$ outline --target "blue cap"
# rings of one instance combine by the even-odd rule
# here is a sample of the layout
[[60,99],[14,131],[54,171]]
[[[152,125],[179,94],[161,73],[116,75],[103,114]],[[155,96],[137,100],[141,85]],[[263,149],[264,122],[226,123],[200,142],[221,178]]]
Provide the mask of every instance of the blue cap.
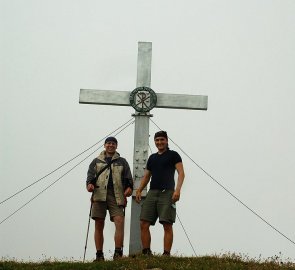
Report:
[[113,142],[117,144],[118,144],[117,139],[114,137],[109,137],[105,139],[105,144],[108,142]]

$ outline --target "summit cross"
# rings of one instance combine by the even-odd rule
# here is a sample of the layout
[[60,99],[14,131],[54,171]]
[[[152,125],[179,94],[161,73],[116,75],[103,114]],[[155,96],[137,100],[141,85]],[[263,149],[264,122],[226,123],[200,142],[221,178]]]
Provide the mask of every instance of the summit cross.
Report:
[[[134,188],[132,197],[131,210],[130,232],[129,251],[129,255],[137,254],[141,252],[140,219],[139,221],[141,206],[135,200],[135,195],[140,183],[140,179],[143,177],[146,164],[148,158],[149,138],[149,117],[151,117],[150,110],[154,108],[186,109],[195,110],[207,110],[208,96],[198,95],[166,94],[162,93],[156,93],[150,88],[151,82],[151,68],[152,46],[152,42],[138,42],[137,77],[136,88],[132,91],[97,90],[89,89],[80,89],[79,103],[86,104],[114,105],[117,106],[132,106],[135,110],[134,115],[135,119],[133,168]],[[146,188],[142,193],[143,199],[146,195]]]

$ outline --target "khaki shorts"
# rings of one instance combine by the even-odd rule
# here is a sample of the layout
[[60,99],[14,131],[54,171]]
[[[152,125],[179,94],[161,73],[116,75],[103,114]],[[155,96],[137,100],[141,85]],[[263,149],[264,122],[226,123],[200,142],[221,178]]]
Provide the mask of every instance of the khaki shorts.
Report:
[[92,206],[91,215],[92,219],[100,218],[101,219],[105,219],[107,210],[109,210],[110,220],[113,221],[113,217],[118,216],[124,216],[124,207],[122,206],[117,205],[113,189],[108,189],[107,192],[107,197],[106,201],[102,201],[94,202]]
[[155,225],[157,218],[159,218],[159,223],[169,223],[171,224],[175,222],[176,214],[176,207],[172,200],[172,196],[175,190],[149,190],[148,194],[142,204],[141,209],[140,220],[148,221],[151,225]]

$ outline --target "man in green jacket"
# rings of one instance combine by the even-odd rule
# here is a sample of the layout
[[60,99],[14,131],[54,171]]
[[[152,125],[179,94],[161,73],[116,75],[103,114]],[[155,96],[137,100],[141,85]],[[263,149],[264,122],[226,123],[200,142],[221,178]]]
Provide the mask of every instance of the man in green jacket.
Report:
[[105,150],[101,152],[99,156],[93,160],[89,166],[86,184],[87,191],[93,193],[92,198],[91,218],[95,220],[95,230],[94,239],[97,252],[95,261],[104,260],[103,245],[104,240],[103,233],[107,209],[109,211],[110,219],[115,225],[115,237],[114,235],[115,244],[114,259],[122,257],[123,253],[124,229],[124,209],[126,205],[126,197],[132,196],[133,186],[132,176],[128,162],[116,151],[118,144],[117,139],[113,137],[108,137],[105,141],[104,146]]

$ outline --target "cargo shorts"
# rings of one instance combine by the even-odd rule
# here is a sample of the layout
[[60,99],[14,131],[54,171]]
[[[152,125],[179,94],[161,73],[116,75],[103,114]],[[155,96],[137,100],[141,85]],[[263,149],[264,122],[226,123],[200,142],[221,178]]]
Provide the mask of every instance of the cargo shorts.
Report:
[[107,211],[108,210],[109,211],[110,219],[113,223],[113,218],[116,216],[124,216],[124,207],[120,205],[120,206],[117,204],[115,196],[114,191],[112,188],[108,188],[107,193],[107,197],[106,201],[100,201],[94,202],[92,206],[91,215],[92,219],[96,219],[97,218],[101,219],[105,219]]
[[175,190],[155,190],[153,189],[148,192],[146,197],[141,206],[140,220],[148,221],[151,225],[155,225],[158,218],[160,223],[168,223],[172,224],[175,222],[176,214],[176,207],[172,200],[172,196]]

